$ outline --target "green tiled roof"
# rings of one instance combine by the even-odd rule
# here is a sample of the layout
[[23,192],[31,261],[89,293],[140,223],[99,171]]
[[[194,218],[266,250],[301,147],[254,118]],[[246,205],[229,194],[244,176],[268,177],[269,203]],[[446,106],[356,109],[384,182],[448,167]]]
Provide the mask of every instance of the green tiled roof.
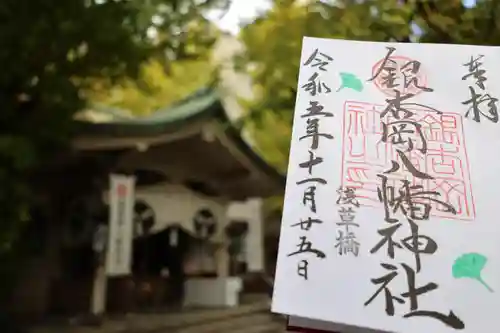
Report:
[[162,108],[148,116],[139,118],[127,116],[119,110],[100,106],[94,106],[93,111],[111,116],[111,121],[94,123],[89,121],[77,121],[79,134],[87,137],[92,136],[104,139],[112,137],[116,138],[123,137],[151,137],[163,134],[174,133],[182,129],[182,127],[196,121],[216,119],[228,125],[224,127],[226,135],[233,141],[240,151],[248,157],[262,170],[273,177],[277,177],[284,186],[284,176],[266,162],[242,139],[240,131],[232,125],[222,105],[221,98],[216,89],[204,88],[175,104],[167,107]]
[[101,106],[94,106],[92,111],[107,115],[112,120],[105,122],[94,122],[77,120],[78,126],[78,133],[87,136],[112,137],[143,136],[153,136],[178,130],[180,126],[192,121],[208,118],[218,117],[222,117],[226,118],[225,113],[222,107],[219,94],[213,89],[206,88],[198,91],[186,98],[170,106],[162,108],[145,117],[128,117],[118,109]]
[[221,99],[216,91],[211,89],[204,89],[196,92],[188,97],[173,105],[162,108],[152,114],[146,119],[150,121],[161,122],[170,122],[182,120],[195,116],[199,113],[207,110]]

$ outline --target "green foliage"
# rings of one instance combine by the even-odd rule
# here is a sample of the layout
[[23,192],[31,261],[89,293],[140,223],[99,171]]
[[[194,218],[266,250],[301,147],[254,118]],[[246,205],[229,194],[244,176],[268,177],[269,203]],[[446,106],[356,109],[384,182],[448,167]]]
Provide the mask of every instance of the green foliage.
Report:
[[207,59],[191,60],[179,60],[169,65],[170,69],[168,75],[164,70],[164,68],[160,62],[154,59],[147,62],[142,65],[138,79],[126,78],[112,85],[106,80],[94,81],[92,86],[86,90],[86,95],[92,103],[108,106],[130,111],[137,116],[142,116],[147,115],[167,105],[170,105],[186,97],[201,87],[207,85],[212,77],[211,67]]
[[[0,198],[0,209],[2,213],[0,228],[0,253],[9,249],[22,221],[29,220],[28,213],[34,189],[29,179],[40,166],[54,159],[68,143],[71,136],[74,113],[85,106],[89,91],[97,84],[106,89],[122,82],[129,82],[124,77],[135,78],[141,71],[153,75],[157,75],[141,65],[147,60],[155,73],[161,63],[162,71],[186,78],[172,63],[187,58],[194,67],[199,69],[201,65],[196,63],[215,40],[213,28],[201,15],[200,10],[227,6],[228,0],[135,0],[123,1],[101,0],[5,0],[0,2],[0,62],[4,65],[0,77]],[[172,86],[172,82],[153,84],[153,90],[160,94]],[[143,96],[131,97],[131,104],[139,104],[144,100]],[[187,77],[193,78],[194,74],[190,73]]]
[[70,125],[73,112],[85,104],[79,97],[79,84],[83,82],[80,78],[107,76],[114,78],[127,72],[133,74],[147,47],[133,40],[133,28],[123,24],[123,17],[134,17],[134,11],[125,4],[111,2],[100,5],[88,5],[83,1],[64,1],[48,0],[40,1],[18,0],[5,0],[0,3],[0,60],[4,67],[0,75],[0,104],[2,108],[0,114],[0,184],[0,207],[2,214],[0,233],[0,251],[8,248],[19,222],[27,210],[28,184],[26,175],[41,160],[52,156],[53,151],[67,141],[70,134]]
[[219,35],[218,29],[200,14],[205,10],[212,9],[224,11],[230,4],[230,0],[190,0],[174,1],[158,0],[148,1],[136,0],[140,13],[138,23],[147,34],[142,37],[150,39],[156,48],[150,53],[153,57],[141,65],[138,76],[133,78],[127,77],[115,82],[109,78],[93,79],[85,91],[85,97],[93,103],[125,109],[138,116],[146,115],[164,106],[183,98],[208,83],[212,77],[212,69],[209,62],[211,48]]
[[154,42],[160,55],[159,59],[166,59],[165,66],[168,67],[170,61],[180,59],[197,59],[200,54],[205,54],[210,48],[215,41],[217,36],[215,29],[212,23],[200,15],[210,9],[223,11],[229,8],[231,0],[133,0],[132,3],[137,7],[139,14],[138,22],[143,33],[141,37],[144,38],[153,31],[157,32],[153,38]]

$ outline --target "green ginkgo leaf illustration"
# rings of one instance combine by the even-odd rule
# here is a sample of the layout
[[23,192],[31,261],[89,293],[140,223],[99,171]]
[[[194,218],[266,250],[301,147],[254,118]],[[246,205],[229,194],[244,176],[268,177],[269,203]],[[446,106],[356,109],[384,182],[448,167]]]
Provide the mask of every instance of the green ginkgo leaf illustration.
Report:
[[452,273],[454,278],[468,278],[473,279],[479,282],[486,288],[491,292],[493,292],[493,290],[483,279],[481,275],[484,268],[487,262],[487,259],[484,255],[476,253],[468,253],[462,255],[456,259],[453,265],[452,269]]
[[360,92],[363,90],[363,85],[361,80],[355,75],[351,73],[342,72],[341,71],[340,76],[342,82],[340,87],[337,91],[337,92],[343,89],[344,88],[349,88],[354,90]]

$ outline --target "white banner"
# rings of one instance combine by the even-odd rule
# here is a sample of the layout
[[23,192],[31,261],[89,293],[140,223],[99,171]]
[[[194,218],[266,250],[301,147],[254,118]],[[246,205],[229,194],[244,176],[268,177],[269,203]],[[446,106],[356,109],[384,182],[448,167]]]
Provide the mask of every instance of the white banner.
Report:
[[109,200],[110,214],[108,246],[106,261],[106,271],[107,275],[112,276],[128,275],[131,271],[133,231],[133,212],[135,197],[134,189],[135,185],[135,178],[123,175],[110,175],[110,196]]

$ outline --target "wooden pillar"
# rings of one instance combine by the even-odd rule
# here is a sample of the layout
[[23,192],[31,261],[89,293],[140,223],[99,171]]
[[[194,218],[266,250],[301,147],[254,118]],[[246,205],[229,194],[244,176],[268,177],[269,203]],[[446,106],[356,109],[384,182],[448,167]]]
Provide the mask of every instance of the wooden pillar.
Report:
[[91,304],[91,314],[98,317],[102,316],[105,312],[106,308],[105,309],[106,304],[107,288],[107,278],[104,265],[100,264],[96,269],[94,275]]
[[91,303],[90,313],[97,317],[101,317],[106,312],[107,290],[107,277],[105,264],[105,260],[107,253],[107,245],[109,229],[105,223],[104,225],[104,219],[94,232],[92,246],[95,258],[96,258],[95,262],[94,277],[92,288]]
[[229,255],[227,249],[228,245],[226,241],[224,239],[224,241],[220,243],[216,251],[215,256],[216,266],[217,276],[220,278],[224,278],[229,276]]
[[217,274],[219,278],[224,278],[229,276],[230,260],[228,249],[229,241],[225,230],[228,223],[228,219],[227,210],[228,206],[226,205],[224,208],[223,213],[221,217],[218,221],[217,232],[217,240],[218,246],[215,254],[216,270]]

